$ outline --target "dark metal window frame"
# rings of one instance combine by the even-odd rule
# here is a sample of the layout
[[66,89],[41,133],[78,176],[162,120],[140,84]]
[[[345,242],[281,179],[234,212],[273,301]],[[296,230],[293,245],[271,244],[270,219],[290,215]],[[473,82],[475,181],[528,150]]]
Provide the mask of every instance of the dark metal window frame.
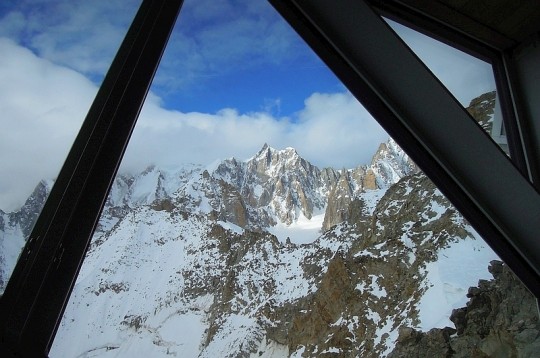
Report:
[[[477,24],[467,24],[469,28],[478,30],[483,36],[477,36],[467,33],[398,0],[388,1],[366,0],[378,14],[408,27],[455,48],[492,65],[497,92],[512,160],[525,176],[529,178],[537,188],[540,188],[540,169],[533,158],[534,154],[526,149],[533,147],[528,128],[524,118],[520,95],[516,87],[516,78],[512,56],[513,50],[518,47],[517,43],[504,37],[488,28]],[[465,22],[470,19],[463,18],[459,20]],[[437,7],[434,1],[430,6]],[[439,12],[444,10],[438,8]]]
[[[540,195],[483,131],[383,21],[367,2],[361,0],[313,1],[269,0],[272,4],[426,173],[463,214],[536,296],[540,297],[540,249],[535,237],[540,230]],[[109,190],[152,79],[182,4],[182,0],[144,0],[92,106],[54,187],[26,245],[0,302],[0,355],[5,356],[47,356]],[[508,71],[503,58],[494,62],[501,73],[499,82],[508,84]],[[412,70],[408,77],[395,71],[387,56],[401,60],[400,71]],[[527,159],[517,151],[514,155],[521,170],[526,173]],[[515,148],[524,148],[522,131],[518,125]],[[433,113],[429,116],[418,112],[417,106],[425,106]],[[507,182],[494,178],[480,179],[495,172]],[[510,120],[506,128],[511,131],[516,119],[505,115]],[[411,75],[418,95],[411,94]],[[445,129],[437,128],[432,118],[436,118]],[[483,152],[486,163],[477,162]],[[463,141],[465,146],[457,145],[456,138]],[[508,85],[508,96],[515,95]],[[515,100],[506,98],[509,107]]]

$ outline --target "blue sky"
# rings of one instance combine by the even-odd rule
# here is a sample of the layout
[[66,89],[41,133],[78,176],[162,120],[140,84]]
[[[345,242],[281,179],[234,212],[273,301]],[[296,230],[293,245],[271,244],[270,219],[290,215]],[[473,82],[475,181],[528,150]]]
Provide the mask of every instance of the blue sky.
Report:
[[[276,148],[295,147],[306,159],[319,166],[352,167],[367,163],[380,143],[388,136],[265,0],[186,0],[126,153],[121,170],[141,170],[151,164],[173,166],[185,162],[208,163],[233,156],[244,160],[255,154],[265,142]],[[41,178],[54,178],[62,163],[115,53],[139,5],[139,0],[14,0],[0,2],[0,159],[2,174],[0,178],[0,209],[11,210],[20,204]],[[464,105],[476,95],[494,88],[489,66],[397,25],[393,25]]]
[[266,1],[210,1],[186,1],[157,74],[153,89],[165,102],[166,107],[188,112],[193,111],[203,111],[214,113],[225,107],[235,108],[242,113],[265,110],[270,106],[276,115],[290,115],[303,108],[303,101],[315,91],[332,93],[345,90],[340,82],[312,52]]

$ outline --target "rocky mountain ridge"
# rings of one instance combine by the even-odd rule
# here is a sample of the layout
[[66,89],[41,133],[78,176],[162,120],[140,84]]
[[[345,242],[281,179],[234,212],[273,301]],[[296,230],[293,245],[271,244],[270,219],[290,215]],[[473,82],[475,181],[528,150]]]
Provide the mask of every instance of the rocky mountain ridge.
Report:
[[[338,170],[331,168],[320,169],[303,158],[292,148],[277,150],[265,144],[256,155],[245,161],[232,158],[207,167],[191,164],[172,169],[158,168],[152,165],[139,174],[119,174],[114,182],[97,229],[98,234],[108,230],[129,212],[140,206],[149,205],[156,209],[177,209],[187,213],[202,213],[212,220],[228,222],[250,230],[263,231],[278,224],[290,225],[302,218],[309,220],[315,215],[325,214],[322,230],[326,230],[345,219],[348,206],[354,197],[367,190],[385,189],[406,173],[416,170],[414,164],[406,160],[394,160],[393,158],[408,158],[392,139],[381,146],[371,164],[347,170]],[[53,181],[40,181],[21,209],[10,213],[0,212],[0,247],[5,247],[0,255],[0,290],[4,289],[6,283],[4,278],[8,277],[24,244],[52,186]]]
[[280,223],[290,225],[302,217],[309,220],[316,214],[325,214],[322,230],[326,230],[344,220],[347,207],[354,197],[366,191],[386,189],[405,175],[418,171],[417,167],[404,153],[392,139],[381,145],[370,164],[351,169],[338,170],[331,168],[320,169],[303,158],[292,148],[277,150],[265,144],[256,155],[244,162],[233,157],[207,167],[193,165],[172,171],[151,167],[139,175],[121,175],[115,181],[106,207],[107,211],[123,213],[126,207],[132,208],[137,205],[174,205],[187,212],[203,212],[215,220],[227,221],[244,228],[261,231]]

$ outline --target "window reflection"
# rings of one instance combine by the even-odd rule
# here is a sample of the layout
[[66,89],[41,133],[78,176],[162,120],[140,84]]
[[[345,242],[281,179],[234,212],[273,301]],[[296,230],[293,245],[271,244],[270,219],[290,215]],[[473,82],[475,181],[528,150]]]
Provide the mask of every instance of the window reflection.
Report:
[[452,94],[499,146],[508,154],[509,152],[500,106],[497,96],[493,70],[491,64],[474,57],[398,23],[384,19]]

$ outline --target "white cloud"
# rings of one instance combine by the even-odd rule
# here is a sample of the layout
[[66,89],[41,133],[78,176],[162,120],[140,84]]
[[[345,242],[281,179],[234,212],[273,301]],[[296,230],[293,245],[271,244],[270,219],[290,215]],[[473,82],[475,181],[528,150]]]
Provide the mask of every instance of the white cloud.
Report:
[[147,101],[127,151],[123,168],[131,170],[141,170],[150,163],[169,166],[176,163],[191,162],[204,164],[234,156],[240,159],[247,159],[253,155],[266,143],[277,148],[294,147],[308,160],[319,166],[352,167],[369,162],[378,145],[389,137],[382,129],[349,93],[323,94],[315,93],[305,101],[305,108],[297,114],[296,118],[275,118],[270,113],[261,112],[242,114],[233,109],[224,109],[214,114],[194,113],[184,113],[163,109],[152,101]]
[[33,189],[40,179],[54,177],[59,170],[74,138],[86,114],[97,89],[92,83],[83,76],[74,71],[54,64],[38,57],[28,50],[5,38],[0,38],[0,161],[1,165],[0,190],[0,208],[11,208],[20,204]]
[[388,135],[350,93],[323,94],[315,93],[306,100],[304,110],[299,113],[300,123],[295,126],[291,136],[298,141],[297,147],[309,157],[316,158],[317,163],[322,166],[352,167],[369,162],[379,144],[387,139]]
[[[266,112],[242,113],[226,108],[214,113],[183,113],[162,108],[160,98],[151,93],[147,100],[127,151],[123,169],[140,170],[151,164],[172,166],[187,162],[204,164],[234,156],[240,159],[247,159],[256,153],[265,142],[277,148],[295,146],[303,157],[319,166],[351,167],[367,162],[378,145],[386,136],[382,130],[349,93],[324,94],[315,93],[306,100],[304,109],[291,118],[277,118]],[[21,204],[41,178],[54,178],[59,170],[93,99],[98,88],[81,74],[62,66],[56,65],[7,39],[0,39],[0,151],[0,159],[2,171],[0,178],[0,209],[9,210]]]
[[0,36],[10,37],[20,44],[26,45],[40,56],[56,63],[64,65],[90,76],[101,78],[108,68],[139,6],[141,0],[97,0],[93,1],[79,0],[19,0],[10,6],[6,5],[6,9],[10,9],[0,20]]

